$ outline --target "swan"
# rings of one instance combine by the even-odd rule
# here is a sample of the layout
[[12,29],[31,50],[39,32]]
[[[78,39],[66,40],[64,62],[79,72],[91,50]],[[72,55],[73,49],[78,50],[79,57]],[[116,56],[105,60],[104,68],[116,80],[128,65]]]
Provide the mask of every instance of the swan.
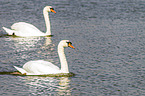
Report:
[[45,8],[44,6],[43,13],[44,17],[46,26],[46,33],[42,32],[37,28],[33,25],[25,22],[21,22],[15,23],[11,26],[11,29],[5,28],[7,27],[2,27],[8,34],[9,35],[14,35],[23,37],[32,36],[47,36],[51,35],[50,24],[49,16],[48,12],[51,12],[56,13],[52,7],[53,6],[46,6]]
[[55,65],[50,62],[42,60],[40,60],[30,61],[24,64],[23,67],[24,68],[21,68],[14,66],[19,72],[15,74],[26,75],[47,75],[52,74],[65,73],[69,73],[68,65],[67,62],[64,52],[64,47],[70,47],[74,49],[75,49],[72,45],[72,43],[68,40],[61,40],[59,44],[58,45],[58,53],[61,65],[61,69]]

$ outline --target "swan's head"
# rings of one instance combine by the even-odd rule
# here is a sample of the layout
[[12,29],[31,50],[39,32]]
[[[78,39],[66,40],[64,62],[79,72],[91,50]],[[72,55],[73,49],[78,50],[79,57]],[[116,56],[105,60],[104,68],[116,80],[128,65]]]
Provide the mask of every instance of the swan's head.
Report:
[[74,49],[75,49],[72,45],[72,43],[68,40],[61,40],[58,46],[66,47],[70,47]]
[[50,12],[57,13],[53,10],[55,9],[51,7],[53,6],[48,6],[44,7],[43,11],[46,12]]

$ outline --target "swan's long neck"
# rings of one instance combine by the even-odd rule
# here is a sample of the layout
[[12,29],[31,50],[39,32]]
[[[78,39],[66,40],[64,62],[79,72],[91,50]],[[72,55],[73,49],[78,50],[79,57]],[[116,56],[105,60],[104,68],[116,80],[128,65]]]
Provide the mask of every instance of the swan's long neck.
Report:
[[59,46],[58,44],[58,53],[61,65],[61,69],[62,73],[69,73],[68,65],[67,62],[66,57],[64,53],[64,47],[63,46]]
[[50,24],[49,15],[47,11],[43,10],[44,20],[45,18],[46,29],[46,33],[44,34],[48,35],[51,35]]

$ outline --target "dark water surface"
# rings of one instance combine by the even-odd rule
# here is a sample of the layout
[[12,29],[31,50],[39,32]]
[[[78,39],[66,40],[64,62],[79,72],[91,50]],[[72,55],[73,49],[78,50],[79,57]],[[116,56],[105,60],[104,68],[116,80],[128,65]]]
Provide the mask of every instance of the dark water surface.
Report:
[[[0,75],[0,96],[46,96],[115,96],[145,96],[145,0],[0,0],[0,68],[0,72],[9,72],[16,71],[13,66],[15,65],[21,67],[28,61],[41,59],[45,60],[50,61],[60,67],[59,60],[57,53],[57,45],[61,39],[69,39],[77,49],[66,48],[65,51],[68,60],[69,68],[70,72],[77,74],[72,77],[49,77],[27,76]],[[53,37],[41,37],[21,38],[19,37],[3,36],[7,33],[1,28],[4,26],[9,28],[13,23],[22,21],[30,23],[34,25],[41,30],[45,32],[45,25],[42,13],[42,8],[47,5],[50,5],[54,7],[56,14],[50,12],[51,28]]]

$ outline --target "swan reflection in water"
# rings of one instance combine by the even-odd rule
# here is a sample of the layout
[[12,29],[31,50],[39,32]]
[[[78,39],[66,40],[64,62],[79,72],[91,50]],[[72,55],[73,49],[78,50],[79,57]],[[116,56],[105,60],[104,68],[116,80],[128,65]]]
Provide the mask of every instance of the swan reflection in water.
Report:
[[60,85],[57,90],[58,90],[58,94],[60,95],[64,95],[62,96],[67,95],[71,96],[71,92],[70,85],[69,86],[70,79],[67,77],[64,77],[60,78],[59,86]]
[[29,88],[30,93],[33,95],[49,95],[47,96],[51,95],[49,96],[54,95],[56,95],[61,96],[59,95],[66,96],[64,95],[71,96],[70,82],[71,80],[67,77],[57,77],[59,78],[51,77],[40,77],[34,76],[36,77],[32,76],[28,76],[25,78],[26,82],[26,86],[30,87]]
[[47,53],[42,51],[52,51],[54,48],[53,49],[54,45],[53,43],[52,45],[51,37],[30,37],[24,38],[14,37],[16,38],[11,38],[11,41],[12,39],[14,45],[13,46],[14,51],[15,49],[16,54],[20,54],[20,55],[22,59],[33,58],[29,56],[31,56],[29,53],[37,54],[38,52],[38,54],[43,53],[41,54]]
[[43,48],[51,44],[52,43],[51,38],[52,37],[33,37],[21,38],[15,37],[17,38],[12,38],[12,39],[14,42],[15,47],[17,51],[21,50],[19,51],[25,50],[29,50],[30,48],[32,51],[37,44],[39,45],[39,42],[42,42],[40,43],[45,42],[43,46],[42,45]]

